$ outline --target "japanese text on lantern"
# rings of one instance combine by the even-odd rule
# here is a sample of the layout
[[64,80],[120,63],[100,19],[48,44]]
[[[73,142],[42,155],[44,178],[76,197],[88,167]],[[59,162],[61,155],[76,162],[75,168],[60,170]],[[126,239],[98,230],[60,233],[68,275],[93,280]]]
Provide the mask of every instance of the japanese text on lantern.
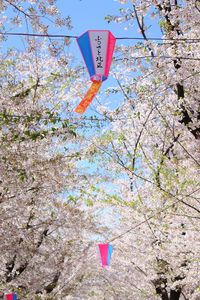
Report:
[[96,43],[96,47],[97,53],[96,51],[97,55],[96,56],[97,68],[103,68],[102,62],[103,64],[102,49],[102,38],[98,35],[96,39],[95,38]]

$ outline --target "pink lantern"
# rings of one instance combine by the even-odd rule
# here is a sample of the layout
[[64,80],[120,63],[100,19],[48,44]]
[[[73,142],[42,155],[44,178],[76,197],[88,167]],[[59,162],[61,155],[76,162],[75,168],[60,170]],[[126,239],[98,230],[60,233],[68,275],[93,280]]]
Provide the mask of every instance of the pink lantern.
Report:
[[79,37],[77,39],[78,44],[86,65],[90,76],[90,78],[93,83],[83,99],[77,107],[75,111],[79,113],[84,113],[86,109],[91,102],[98,91],[103,81],[105,81],[108,77],[109,72],[112,60],[113,53],[115,45],[116,39],[109,30],[89,30]]
[[99,251],[102,265],[102,267],[106,267],[106,266],[110,265],[110,262],[113,249],[113,246],[107,243],[108,244],[98,244]]
[[17,294],[15,293],[9,293],[11,294],[6,294],[6,300],[17,300]]

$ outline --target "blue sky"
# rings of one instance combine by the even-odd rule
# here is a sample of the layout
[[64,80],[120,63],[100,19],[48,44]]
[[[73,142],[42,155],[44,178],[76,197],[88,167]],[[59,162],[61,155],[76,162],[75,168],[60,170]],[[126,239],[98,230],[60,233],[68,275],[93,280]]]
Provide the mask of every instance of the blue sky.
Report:
[[62,11],[71,16],[73,28],[72,33],[79,35],[85,31],[89,29],[104,29],[111,30],[115,36],[124,35],[125,31],[124,32],[123,26],[119,26],[119,24],[113,23],[108,24],[104,19],[105,16],[109,14],[118,14],[119,10],[122,6],[116,1],[112,0],[72,0],[74,1],[68,0],[66,1],[61,0],[57,1],[59,6]]
[[[128,30],[124,30],[125,24],[121,24],[112,22],[108,24],[108,22],[104,19],[106,15],[119,15],[119,9],[122,8],[131,7],[130,0],[126,5],[121,5],[118,1],[112,0],[58,0],[57,4],[60,11],[63,16],[71,16],[73,29],[70,32],[68,29],[64,30],[54,26],[51,26],[49,33],[56,34],[65,34],[80,35],[89,29],[104,29],[111,30],[113,34],[117,37],[122,36],[131,36],[138,37],[142,36],[138,33],[138,29],[136,24]],[[149,36],[160,36],[160,32],[156,22],[148,19],[147,17],[147,25],[151,24],[151,28],[149,32]],[[9,37],[6,46],[19,45],[20,37]],[[25,26],[19,28],[12,28],[12,32],[25,32],[26,30]],[[9,11],[9,15],[11,15],[12,11]],[[124,40],[123,43],[127,43]]]
[[[72,24],[73,26],[72,33],[79,35],[85,31],[89,29],[104,29],[111,30],[115,36],[127,36],[125,35],[134,36],[141,36],[137,31],[137,26],[134,27],[127,31],[124,30],[125,24],[119,24],[113,23],[107,24],[109,23],[103,19],[107,15],[119,15],[119,8],[131,7],[132,4],[128,0],[128,3],[124,5],[120,4],[118,1],[112,0],[58,0],[58,5],[62,13],[66,15],[70,15],[72,19]],[[158,28],[155,23],[151,21],[151,35],[160,35]]]
[[77,0],[59,0],[58,5],[61,11],[67,15],[71,15],[73,28],[72,33],[79,35],[85,31],[89,29],[105,29],[112,30],[113,34],[116,35],[122,34],[124,33],[123,29],[120,29],[119,25],[113,23],[109,24],[103,18],[108,14],[117,14],[121,6],[118,2],[111,0],[81,0],[83,1]]

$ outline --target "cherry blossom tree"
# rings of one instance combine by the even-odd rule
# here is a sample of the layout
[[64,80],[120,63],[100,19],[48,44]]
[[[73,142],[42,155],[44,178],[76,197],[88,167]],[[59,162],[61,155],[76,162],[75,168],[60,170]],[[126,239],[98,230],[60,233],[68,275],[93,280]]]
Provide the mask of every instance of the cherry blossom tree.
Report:
[[[115,21],[128,28],[138,27],[144,42],[133,42],[130,46],[117,44],[111,73],[118,84],[101,93],[92,106],[94,114],[91,118],[75,116],[72,112],[75,103],[82,92],[84,78],[80,67],[70,67],[71,57],[65,55],[63,49],[66,45],[47,40],[29,39],[26,51],[22,52],[11,50],[1,56],[1,177],[1,270],[1,290],[13,288],[25,299],[129,299],[196,300],[200,299],[199,264],[199,203],[200,199],[199,186],[199,138],[200,134],[199,113],[199,44],[199,21],[200,9],[198,1],[121,0],[122,7],[118,16],[106,16],[108,22]],[[41,16],[53,16],[54,22],[58,15],[54,1],[28,1],[28,8],[20,1],[1,1],[1,8],[18,10],[20,20],[11,22],[26,22],[36,30],[48,34],[47,22]],[[99,241],[113,243],[114,249],[110,267],[103,270],[98,260],[94,246]],[[162,41],[150,40],[149,19],[160,24]],[[117,109],[105,102],[116,97]],[[6,31],[7,19],[3,18],[2,23]]]
[[[83,210],[83,205],[73,197],[73,193],[80,188],[85,179],[76,166],[77,160],[77,135],[84,123],[78,123],[71,113],[82,80],[78,76],[82,73],[80,68],[70,68],[71,58],[62,51],[48,51],[52,45],[51,41],[43,41],[32,38],[28,42],[26,51],[11,49],[1,55],[0,87],[1,93],[0,126],[1,130],[0,137],[1,148],[0,181],[1,185],[0,196],[0,234],[1,238],[0,255],[0,289],[4,292],[16,291],[19,297],[23,299],[62,299],[73,291],[81,282],[84,272],[83,264],[91,243],[90,235],[97,231],[96,226],[89,214]],[[47,1],[49,6],[43,1],[35,2],[35,11],[32,7],[34,1],[28,2],[29,8],[25,10],[18,1],[2,1],[1,6],[4,10],[12,8],[17,11],[37,30],[42,27],[42,19],[36,16],[36,8],[42,13],[43,8],[45,15],[57,10],[53,5],[53,1]],[[18,13],[12,20],[18,19]]]
[[[108,209],[109,204],[112,210],[117,210],[119,223],[110,227],[110,233],[106,236],[107,241],[113,242],[116,253],[113,257],[112,268],[108,273],[104,273],[105,281],[101,278],[102,272],[97,276],[102,294],[96,298],[151,299],[176,300],[181,299],[199,299],[199,257],[198,253],[199,243],[199,156],[200,120],[199,109],[199,20],[199,1],[170,1],[118,1],[123,4],[128,2],[130,7],[122,8],[119,16],[106,16],[108,22],[114,21],[124,23],[126,27],[138,25],[138,29],[144,39],[144,43],[137,43],[133,46],[117,46],[114,61],[115,66],[112,72],[119,86],[107,89],[107,94],[121,94],[121,104],[114,110],[108,106],[100,106],[97,110],[107,121],[103,131],[99,132],[88,144],[88,155],[93,154],[94,158],[92,162],[99,165],[99,169],[103,170],[107,176],[107,181],[112,187],[113,193],[107,192],[108,186],[98,192],[99,196],[97,201],[104,199]],[[163,41],[158,43],[148,39],[149,31],[145,23],[150,15],[158,20],[161,28]],[[104,158],[97,161],[97,153]]]

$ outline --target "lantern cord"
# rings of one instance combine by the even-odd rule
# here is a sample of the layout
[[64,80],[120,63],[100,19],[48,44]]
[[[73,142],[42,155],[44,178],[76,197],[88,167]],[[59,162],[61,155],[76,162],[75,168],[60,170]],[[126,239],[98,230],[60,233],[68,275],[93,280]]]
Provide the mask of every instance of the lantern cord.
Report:
[[[116,37],[117,40],[144,40],[147,42],[152,40],[159,41],[168,41],[175,42],[173,41],[180,42],[188,42],[193,43],[200,42],[200,38],[183,38],[173,39],[157,37],[150,37],[146,39],[145,39],[142,37]],[[12,32],[0,32],[0,35],[11,36],[22,36],[39,37],[43,37],[60,38],[64,38],[75,39],[79,37],[74,35],[55,34],[46,34],[32,33]]]

